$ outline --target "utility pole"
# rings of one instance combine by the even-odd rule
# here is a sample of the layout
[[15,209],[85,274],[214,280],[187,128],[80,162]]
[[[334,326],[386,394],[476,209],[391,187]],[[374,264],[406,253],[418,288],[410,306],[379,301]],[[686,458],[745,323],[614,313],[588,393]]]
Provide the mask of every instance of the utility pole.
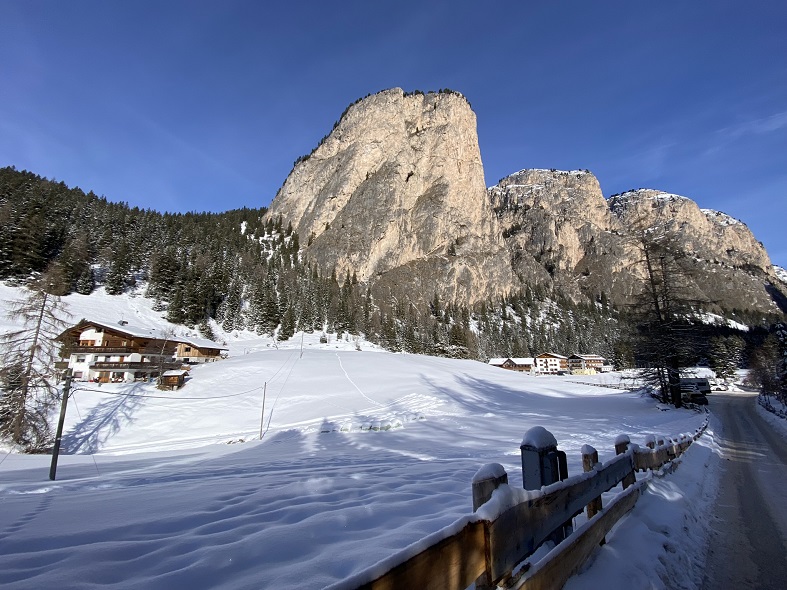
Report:
[[264,389],[262,405],[261,418],[260,429],[260,433],[259,437],[262,441],[263,433],[264,415],[265,403],[267,384],[265,381],[264,385]]
[[71,369],[67,369],[65,375],[59,420],[54,444],[52,454],[52,458],[49,476],[50,480],[55,480],[60,447],[66,412],[67,403],[72,377]]

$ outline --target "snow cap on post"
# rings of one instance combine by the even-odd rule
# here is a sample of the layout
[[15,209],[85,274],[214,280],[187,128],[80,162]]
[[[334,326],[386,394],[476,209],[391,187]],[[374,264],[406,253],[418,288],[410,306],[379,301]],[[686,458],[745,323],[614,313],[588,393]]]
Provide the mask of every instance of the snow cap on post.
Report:
[[629,436],[625,434],[620,434],[615,440],[615,446],[616,446],[624,444],[629,444],[630,442],[630,438]]
[[490,500],[495,490],[504,484],[508,484],[508,476],[503,466],[497,463],[491,463],[485,465],[478,470],[474,476],[472,482],[472,489],[473,511],[476,511]]
[[584,455],[592,455],[592,454],[597,452],[597,451],[593,446],[586,444],[581,447],[581,454]]
[[498,463],[489,463],[480,468],[473,477],[472,483],[477,483],[485,480],[501,478],[507,474],[504,467]]
[[537,450],[542,450],[557,447],[557,441],[553,434],[541,426],[536,426],[529,429],[524,436],[520,448],[526,447]]

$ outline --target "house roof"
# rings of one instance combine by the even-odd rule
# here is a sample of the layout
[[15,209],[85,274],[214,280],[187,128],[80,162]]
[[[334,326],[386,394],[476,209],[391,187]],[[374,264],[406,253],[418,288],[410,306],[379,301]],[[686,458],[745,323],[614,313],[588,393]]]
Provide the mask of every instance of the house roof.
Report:
[[62,332],[58,338],[62,337],[66,334],[76,329],[83,329],[89,326],[94,326],[133,337],[142,338],[150,338],[158,340],[167,340],[173,343],[183,342],[198,348],[211,348],[223,350],[228,350],[226,346],[220,344],[207,339],[190,336],[179,336],[160,329],[134,326],[122,321],[115,324],[107,322],[96,321],[83,318],[75,325]]
[[115,324],[93,320],[83,318],[75,325],[62,332],[59,337],[61,337],[70,332],[76,329],[83,329],[89,326],[93,326],[98,327],[130,336],[141,338],[150,338],[160,340],[168,340],[175,341],[176,339],[173,335],[159,329],[133,326],[126,323],[119,323]]
[[165,371],[162,375],[163,377],[178,376],[184,376],[188,374],[188,371],[182,370],[167,370],[169,371]]
[[575,354],[570,357],[571,358],[577,358],[587,360],[606,360],[605,358],[599,355],[591,354]]
[[191,336],[174,336],[172,339],[182,343],[189,344],[197,348],[209,348],[223,350],[228,350],[228,347],[208,339]]
[[552,358],[563,359],[567,359],[567,357],[562,355],[557,354],[555,353],[548,352],[540,354],[535,358]]
[[534,362],[534,358],[529,357],[525,357],[523,358],[512,358],[511,360],[517,364],[520,365],[525,365],[530,364],[531,366]]
[[493,365],[500,365],[504,364],[507,360],[511,360],[507,358],[490,358],[488,362],[488,364]]

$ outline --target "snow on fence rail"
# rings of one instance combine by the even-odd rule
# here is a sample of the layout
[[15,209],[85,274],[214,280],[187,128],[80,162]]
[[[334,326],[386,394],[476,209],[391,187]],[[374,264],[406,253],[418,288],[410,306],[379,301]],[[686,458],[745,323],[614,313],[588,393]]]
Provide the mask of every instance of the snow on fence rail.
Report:
[[[500,464],[486,464],[474,475],[472,487],[474,512],[387,559],[349,578],[330,586],[329,590],[388,590],[400,588],[419,588],[431,590],[463,590],[474,583],[478,590],[499,586],[510,589],[540,590],[561,588],[590,556],[616,522],[633,508],[646,480],[636,481],[636,471],[664,469],[669,472],[676,466],[673,462],[707,429],[707,419],[692,435],[682,434],[675,440],[648,436],[644,448],[632,444],[627,436],[618,437],[615,446],[617,456],[604,464],[599,463],[597,451],[588,445],[582,447],[583,473],[568,477],[565,468],[565,454],[557,450],[557,443],[549,432],[540,427],[529,430],[522,444],[523,483],[526,489],[510,488],[506,471]],[[555,541],[555,548],[534,565],[526,560],[547,540]],[[601,495],[622,482],[624,488],[604,508],[601,503]],[[587,508],[588,520],[575,531],[571,530],[571,519]]]

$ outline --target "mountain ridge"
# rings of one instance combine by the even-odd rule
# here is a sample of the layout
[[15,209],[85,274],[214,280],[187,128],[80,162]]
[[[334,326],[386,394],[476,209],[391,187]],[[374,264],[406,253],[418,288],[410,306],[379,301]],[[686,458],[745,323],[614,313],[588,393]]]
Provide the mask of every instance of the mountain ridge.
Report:
[[[597,178],[589,170],[521,169],[486,187],[477,136],[475,115],[463,95],[409,94],[396,87],[354,102],[307,159],[298,161],[270,206],[268,218],[283,217],[303,236],[310,236],[303,252],[325,272],[354,272],[380,296],[410,293],[414,301],[427,301],[433,296],[463,304],[504,297],[533,285],[560,290],[576,301],[603,295],[616,304],[628,304],[635,297],[643,275],[637,264],[635,225],[647,222],[677,235],[686,256],[695,258],[695,293],[717,309],[756,309],[766,312],[785,311],[768,289],[786,290],[774,272],[766,250],[744,224],[721,212],[703,212],[692,199],[653,189],[638,189],[605,198]],[[739,286],[739,295],[729,288],[730,283]]]

